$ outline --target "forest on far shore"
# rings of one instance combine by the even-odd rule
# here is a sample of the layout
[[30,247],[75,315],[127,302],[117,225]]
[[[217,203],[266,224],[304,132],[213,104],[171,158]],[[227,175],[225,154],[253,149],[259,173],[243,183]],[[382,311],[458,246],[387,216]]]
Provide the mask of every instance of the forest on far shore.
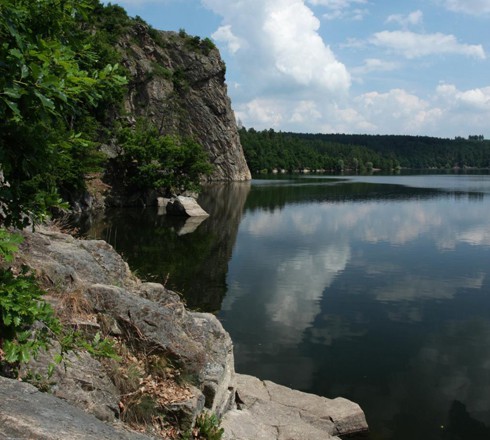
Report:
[[394,135],[334,134],[311,134],[274,131],[273,129],[258,131],[252,128],[247,129],[242,127],[239,132],[247,163],[253,173],[276,170],[285,170],[289,171],[302,170],[342,171],[349,170],[360,173],[378,169],[390,171],[402,168],[419,169],[484,168],[490,168],[490,140],[485,140],[482,135],[472,135],[467,138],[457,137],[453,139],[448,139],[424,136]]

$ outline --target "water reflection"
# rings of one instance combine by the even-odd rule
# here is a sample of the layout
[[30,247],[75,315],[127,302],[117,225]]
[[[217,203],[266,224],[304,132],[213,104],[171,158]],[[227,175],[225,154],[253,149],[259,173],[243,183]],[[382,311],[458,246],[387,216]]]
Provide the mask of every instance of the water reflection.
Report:
[[242,184],[209,186],[198,201],[212,215],[198,226],[156,215],[156,211],[116,211],[90,225],[91,234],[111,241],[141,275],[151,276],[184,293],[190,307],[215,311],[234,340],[237,370],[325,396],[343,395],[360,403],[366,412],[374,440],[459,439],[463,424],[478,440],[490,426],[490,233],[490,176],[375,176],[337,179],[315,177],[278,179]]
[[[448,192],[441,188],[412,188],[361,182],[329,183],[321,189],[316,183],[303,187],[297,182],[282,187],[278,181],[279,203],[273,204],[273,185],[253,187],[248,200],[227,277],[229,285],[220,316],[236,343],[237,369],[302,389],[330,396],[343,395],[361,403],[367,414],[376,439],[450,438],[448,415],[455,400],[463,402],[472,418],[490,424],[488,395],[489,344],[485,337],[490,315],[489,255],[490,208],[486,202],[486,182],[482,192],[472,185],[471,192],[459,190],[454,182]],[[474,351],[468,347],[468,334],[473,330],[479,339]],[[363,191],[362,196],[352,194],[352,184]],[[473,320],[481,323],[469,331]]]
[[127,260],[130,266],[141,278],[166,284],[170,288],[183,294],[189,308],[207,311],[219,310],[227,289],[226,274],[243,209],[250,187],[249,183],[220,184],[209,185],[200,200],[201,205],[211,214],[209,218],[181,218],[159,214],[157,208],[137,209],[113,209],[94,217],[90,216],[78,220],[79,231],[83,236],[105,239],[115,247]]

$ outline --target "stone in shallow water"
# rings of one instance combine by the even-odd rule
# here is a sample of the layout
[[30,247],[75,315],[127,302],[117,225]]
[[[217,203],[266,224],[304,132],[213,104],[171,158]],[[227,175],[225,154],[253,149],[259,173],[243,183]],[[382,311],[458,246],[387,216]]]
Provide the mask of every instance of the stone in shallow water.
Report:
[[172,199],[167,203],[166,207],[166,211],[168,215],[172,215],[192,217],[206,217],[210,215],[200,207],[196,200],[190,197],[179,196]]

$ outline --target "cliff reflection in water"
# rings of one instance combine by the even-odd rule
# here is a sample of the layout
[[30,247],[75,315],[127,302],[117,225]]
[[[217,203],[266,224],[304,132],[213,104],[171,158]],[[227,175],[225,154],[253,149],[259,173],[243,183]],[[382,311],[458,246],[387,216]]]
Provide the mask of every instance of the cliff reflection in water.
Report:
[[89,238],[104,239],[114,246],[141,279],[165,284],[167,288],[180,292],[191,309],[212,312],[219,310],[227,290],[226,275],[246,199],[250,190],[250,182],[219,184],[206,185],[205,193],[198,199],[202,207],[211,215],[207,218],[189,219],[160,215],[156,206],[143,209],[128,208],[109,209],[105,213],[77,220],[80,234]]

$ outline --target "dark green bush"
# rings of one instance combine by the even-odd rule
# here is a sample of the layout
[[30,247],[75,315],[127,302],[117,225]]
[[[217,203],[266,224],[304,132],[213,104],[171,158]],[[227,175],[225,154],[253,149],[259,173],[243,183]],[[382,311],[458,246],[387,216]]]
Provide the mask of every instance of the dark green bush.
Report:
[[162,136],[155,127],[144,120],[139,120],[135,127],[128,127],[120,129],[117,136],[117,141],[122,153],[116,161],[120,176],[129,186],[129,190],[161,189],[169,193],[178,193],[188,189],[193,190],[198,189],[201,176],[210,174],[212,170],[207,154],[202,147],[195,141],[168,135]]

